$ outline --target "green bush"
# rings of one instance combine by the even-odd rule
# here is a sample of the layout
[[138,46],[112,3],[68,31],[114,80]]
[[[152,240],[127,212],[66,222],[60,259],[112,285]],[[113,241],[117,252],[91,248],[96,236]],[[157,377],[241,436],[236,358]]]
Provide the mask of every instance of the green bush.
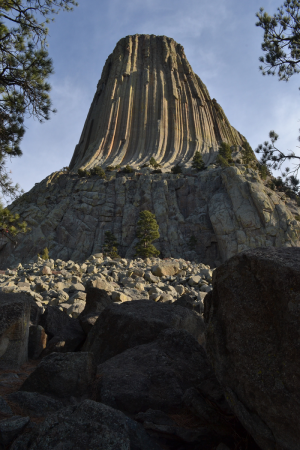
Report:
[[220,153],[217,157],[216,162],[222,166],[220,167],[227,168],[225,167],[230,167],[230,165],[227,159],[225,159]]
[[160,169],[156,169],[152,171],[151,174],[157,174],[162,173],[162,170]]
[[160,164],[156,162],[157,161],[153,158],[155,157],[151,157],[150,161],[149,161],[151,166],[155,168],[156,170],[159,166],[160,168]]
[[0,202],[0,230],[4,236],[6,232],[7,233],[11,234],[9,235],[15,236],[19,233],[25,233],[31,229],[27,227],[27,223],[25,221],[21,222],[19,214],[14,214],[7,208],[3,208],[3,206]]
[[90,177],[91,175],[90,171],[89,171],[85,169],[78,169],[78,173],[79,177]]
[[130,165],[126,165],[122,170],[122,172],[127,173],[133,173],[134,171],[134,170]]
[[181,167],[178,163],[173,167],[171,168],[171,172],[174,174],[178,174],[182,173],[182,169]]
[[295,219],[298,221],[300,221],[300,216],[299,215],[295,215]]
[[139,216],[139,220],[137,224],[137,229],[136,236],[139,240],[136,246],[135,245],[136,255],[134,255],[144,258],[154,256],[158,256],[160,252],[152,245],[152,241],[158,239],[160,236],[159,232],[159,228],[154,214],[147,210],[145,210],[140,212]]
[[105,256],[110,256],[111,258],[115,258],[119,257],[117,248],[118,248],[119,245],[115,236],[112,232],[108,231],[106,231],[105,234],[104,244],[103,248],[103,252]]
[[219,150],[219,155],[223,157],[226,161],[232,160],[232,152],[230,147],[228,143],[222,142],[220,147]]
[[265,180],[267,176],[268,174],[269,176],[269,172],[267,166],[264,164],[258,164],[258,169],[261,179]]
[[144,168],[149,167],[149,164],[146,163],[142,165],[141,168]]
[[42,259],[44,260],[48,260],[49,258],[49,252],[47,246],[46,249],[45,247],[41,256]]
[[205,169],[205,165],[202,158],[202,154],[198,151],[194,155],[192,163],[192,168],[197,169],[195,170],[201,171]]
[[250,145],[247,141],[244,141],[242,145],[242,149],[241,151],[243,159],[243,163],[246,164],[251,164],[251,162],[256,161],[256,158],[254,153]]
[[106,179],[106,175],[105,172],[101,166],[96,166],[91,169],[91,175],[93,176],[97,176],[103,179]]

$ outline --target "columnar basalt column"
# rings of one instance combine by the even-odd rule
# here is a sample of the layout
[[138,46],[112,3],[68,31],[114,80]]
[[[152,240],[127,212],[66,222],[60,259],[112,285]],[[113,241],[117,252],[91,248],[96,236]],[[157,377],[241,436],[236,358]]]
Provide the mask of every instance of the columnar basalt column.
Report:
[[178,163],[188,165],[196,151],[200,151],[206,164],[213,160],[218,149],[218,145],[223,141],[233,145],[241,145],[245,138],[231,126],[222,109],[215,99],[211,99],[205,85],[193,71],[186,58],[183,47],[172,39],[165,36],[145,35],[132,35],[120,40],[106,62],[78,144],[75,149],[70,168],[75,171],[79,168],[91,168],[97,165],[129,164],[136,167],[148,162],[152,156],[165,167]]

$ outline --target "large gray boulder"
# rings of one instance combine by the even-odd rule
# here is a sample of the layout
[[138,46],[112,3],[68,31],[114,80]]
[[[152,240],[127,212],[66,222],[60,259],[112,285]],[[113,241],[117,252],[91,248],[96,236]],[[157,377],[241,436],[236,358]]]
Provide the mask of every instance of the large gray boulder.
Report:
[[300,450],[300,428],[299,424],[300,408],[300,285],[300,248],[261,248],[237,255],[214,271],[213,290],[205,298],[205,319],[207,323],[206,337],[208,354],[218,379],[224,387],[227,400],[238,418],[263,450]]
[[29,297],[23,294],[10,294],[0,293],[0,368],[5,369],[17,369],[28,360],[28,342],[30,318],[30,302]]
[[120,410],[132,414],[149,409],[159,410],[174,414],[182,412],[184,405],[183,396],[188,389],[196,387],[201,389],[205,386],[203,395],[212,396],[216,390],[219,394],[215,401],[221,403],[224,399],[222,390],[208,361],[205,351],[189,333],[184,330],[176,330],[171,328],[161,332],[156,340],[147,344],[133,347],[99,365],[97,371],[99,378],[96,388],[96,399],[101,402]]
[[96,323],[90,332],[82,348],[83,351],[89,351],[94,353],[97,365],[118,354],[128,349],[136,346],[154,341],[162,330],[169,328],[174,328],[188,331],[199,343],[203,343],[204,339],[204,323],[202,319],[198,314],[183,307],[154,302],[149,300],[139,300],[131,302],[126,302],[120,305],[116,304],[105,309],[100,315]]
[[92,353],[78,352],[76,353],[53,353],[43,358],[36,368],[24,382],[20,389],[22,391],[33,392],[37,392],[41,394],[52,395],[58,398],[79,397],[89,394],[96,374],[96,368]]
[[161,450],[161,447],[154,442],[144,430],[142,426],[122,413],[107,406],[90,400],[85,400],[77,405],[63,409],[47,417],[44,422],[37,431],[23,435],[15,441],[9,450],[53,450],[57,449],[68,450],[81,450],[85,449],[100,450]]

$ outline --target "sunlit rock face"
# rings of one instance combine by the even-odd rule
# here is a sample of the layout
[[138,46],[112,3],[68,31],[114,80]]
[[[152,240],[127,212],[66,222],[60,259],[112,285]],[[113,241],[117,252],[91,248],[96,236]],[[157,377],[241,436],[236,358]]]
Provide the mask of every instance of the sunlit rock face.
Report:
[[120,40],[106,62],[78,144],[75,149],[70,168],[74,170],[81,168],[91,168],[97,165],[105,166],[109,165],[126,164],[136,167],[148,162],[153,156],[164,168],[179,162],[188,167],[196,151],[200,151],[206,164],[214,160],[220,142],[224,141],[231,145],[241,145],[245,138],[231,126],[222,109],[215,99],[211,99],[205,85],[193,71],[185,55],[183,47],[172,39],[165,36],[145,35],[132,35]]
[[[0,247],[0,268],[14,267],[35,257],[47,247],[52,259],[83,261],[92,254],[102,252],[106,231],[113,232],[118,242],[118,251],[121,256],[134,257],[137,242],[136,229],[140,211],[147,210],[154,213],[159,226],[160,238],[154,242],[162,257],[180,257],[205,263],[214,267],[236,254],[250,248],[262,247],[299,246],[300,222],[296,219],[300,214],[300,207],[269,188],[261,179],[257,171],[241,163],[241,144],[246,140],[229,123],[223,111],[215,100],[211,100],[205,86],[191,68],[180,45],[165,36],[134,35],[122,39],[107,60],[79,142],[76,148],[69,168],[50,175],[10,205],[10,209],[28,223],[30,230],[26,235],[19,235],[16,248],[9,241]],[[95,174],[78,174],[78,168],[90,169],[98,165],[105,167],[118,164],[134,166],[132,172],[106,170],[106,180]],[[211,164],[215,159],[221,142],[226,142],[232,147],[234,163],[227,167]],[[196,150],[202,153],[206,168],[199,172],[189,166]],[[152,156],[161,166],[160,173],[142,167]],[[180,163],[183,173],[173,174],[169,169]]]

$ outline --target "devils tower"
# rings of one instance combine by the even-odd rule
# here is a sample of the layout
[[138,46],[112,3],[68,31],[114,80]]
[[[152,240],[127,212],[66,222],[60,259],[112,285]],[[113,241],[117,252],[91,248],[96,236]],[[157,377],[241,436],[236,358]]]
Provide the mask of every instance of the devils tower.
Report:
[[[140,210],[149,210],[156,215],[161,237],[154,243],[163,257],[182,257],[216,266],[221,262],[246,249],[264,246],[299,246],[300,223],[296,219],[300,214],[300,208],[264,185],[257,171],[243,163],[242,148],[246,139],[231,126],[222,109],[215,99],[210,98],[207,88],[193,71],[184,53],[183,47],[165,36],[134,35],[121,39],[106,62],[82,132],[69,167],[51,174],[10,205],[11,212],[18,212],[31,228],[30,232],[19,237],[18,244],[14,249],[9,240],[0,247],[0,267],[4,268],[28,261],[47,247],[51,258],[66,260],[81,261],[93,254],[102,251],[106,231],[113,232],[119,244],[119,255],[133,258],[136,241],[136,226]],[[228,143],[233,151],[233,159],[227,168],[215,163],[221,142]],[[199,172],[191,168],[191,161],[196,152],[201,152],[206,169]],[[152,156],[161,166],[160,173],[153,173],[151,167],[146,167]],[[105,179],[87,170],[100,166],[108,171]],[[180,163],[183,173],[175,175],[169,169]],[[121,168],[127,165],[133,166],[130,174]],[[119,170],[107,170],[120,164]]]
[[106,62],[78,144],[76,148],[70,165],[71,169],[85,168],[89,169],[96,165],[104,166],[122,164],[136,167],[145,164],[153,157],[166,168],[175,163],[188,164],[197,150],[203,153],[205,163],[218,151],[218,144],[224,141],[231,145],[241,145],[245,139],[230,124],[222,109],[215,100],[211,99],[205,85],[193,71],[185,55],[183,47],[172,39],[165,36],[135,35],[122,38]]

